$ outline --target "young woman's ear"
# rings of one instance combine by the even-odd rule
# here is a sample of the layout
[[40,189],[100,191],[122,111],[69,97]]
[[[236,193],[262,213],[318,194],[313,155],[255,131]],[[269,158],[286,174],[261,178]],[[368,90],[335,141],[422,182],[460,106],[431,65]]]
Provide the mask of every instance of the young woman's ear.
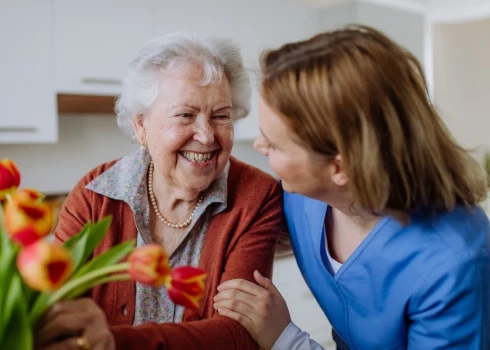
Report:
[[331,165],[332,167],[332,172],[331,177],[333,182],[338,186],[344,186],[347,184],[348,180],[347,176],[344,170],[342,157],[340,155],[336,155]]

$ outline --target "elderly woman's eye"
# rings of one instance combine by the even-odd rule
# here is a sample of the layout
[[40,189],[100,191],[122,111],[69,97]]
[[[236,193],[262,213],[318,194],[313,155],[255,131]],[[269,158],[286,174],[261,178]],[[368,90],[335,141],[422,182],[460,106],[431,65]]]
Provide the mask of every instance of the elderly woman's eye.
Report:
[[189,113],[183,113],[179,114],[179,116],[185,118],[189,118],[193,117],[193,114]]
[[213,117],[216,119],[229,119],[229,115],[214,115]]

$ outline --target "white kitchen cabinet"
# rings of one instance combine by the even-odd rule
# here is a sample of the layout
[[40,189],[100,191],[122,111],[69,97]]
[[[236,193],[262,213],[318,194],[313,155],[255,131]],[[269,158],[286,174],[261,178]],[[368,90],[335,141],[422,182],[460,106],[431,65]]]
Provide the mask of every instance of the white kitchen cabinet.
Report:
[[0,5],[0,144],[29,143],[51,143],[57,141],[57,129],[56,96],[54,84],[55,76],[53,45],[53,5],[52,1],[42,0],[1,0]]
[[152,37],[153,29],[153,12],[154,0],[55,0],[56,56],[56,86],[59,93],[67,93],[111,95],[120,94],[120,82],[127,70],[129,61],[141,46]]
[[332,337],[331,326],[323,312],[305,282],[298,267],[294,256],[275,259],[273,269],[273,282],[287,303],[291,318],[294,323],[305,332],[309,333],[311,338],[320,344],[326,349],[335,349],[335,345]]

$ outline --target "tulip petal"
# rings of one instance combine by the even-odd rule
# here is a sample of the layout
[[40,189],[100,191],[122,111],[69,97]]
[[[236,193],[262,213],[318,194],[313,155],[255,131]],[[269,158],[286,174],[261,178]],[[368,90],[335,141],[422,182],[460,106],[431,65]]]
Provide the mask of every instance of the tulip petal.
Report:
[[62,281],[67,269],[69,268],[69,264],[68,262],[59,260],[61,261],[53,261],[46,265],[49,279],[52,285],[57,285]]
[[170,272],[170,268],[168,264],[168,257],[163,248],[159,245],[153,244],[137,248],[131,254],[128,260],[130,264],[128,271],[134,281],[147,285],[157,287],[164,284]]
[[15,193],[7,202],[5,206],[4,225],[12,240],[23,245],[30,244],[50,233],[52,228],[53,220],[50,207],[46,204],[39,200],[39,192],[21,190]]
[[197,310],[199,307],[199,299],[188,294],[180,290],[172,287],[168,289],[168,294],[171,300],[176,304],[192,310]]
[[206,277],[205,272],[201,269],[189,266],[185,266],[179,267],[173,269],[167,283],[168,294],[174,303],[194,310],[199,307],[199,301],[205,289],[205,285],[204,281]]
[[20,173],[16,165],[12,160],[8,159],[0,160],[0,200],[3,200],[7,194],[12,193],[20,184],[21,180]]
[[17,267],[25,283],[33,289],[40,291],[52,291],[58,289],[71,274],[72,266],[72,261],[69,252],[62,246],[51,244],[43,240],[40,240],[35,243],[28,246],[22,249],[17,258]]
[[40,238],[33,226],[28,226],[24,228],[16,231],[14,235],[11,236],[12,240],[17,243],[23,246],[26,246],[36,242]]

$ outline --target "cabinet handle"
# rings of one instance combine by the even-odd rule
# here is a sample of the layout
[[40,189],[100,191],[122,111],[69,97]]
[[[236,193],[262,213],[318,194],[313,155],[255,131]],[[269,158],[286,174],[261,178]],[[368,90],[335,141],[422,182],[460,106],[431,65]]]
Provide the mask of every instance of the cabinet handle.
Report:
[[91,84],[110,85],[121,85],[121,80],[117,79],[113,79],[95,78],[82,78],[81,80],[83,84]]
[[10,127],[1,127],[0,125],[0,132],[23,132],[27,133],[36,132],[37,130],[37,128],[33,127],[18,127],[14,126]]

